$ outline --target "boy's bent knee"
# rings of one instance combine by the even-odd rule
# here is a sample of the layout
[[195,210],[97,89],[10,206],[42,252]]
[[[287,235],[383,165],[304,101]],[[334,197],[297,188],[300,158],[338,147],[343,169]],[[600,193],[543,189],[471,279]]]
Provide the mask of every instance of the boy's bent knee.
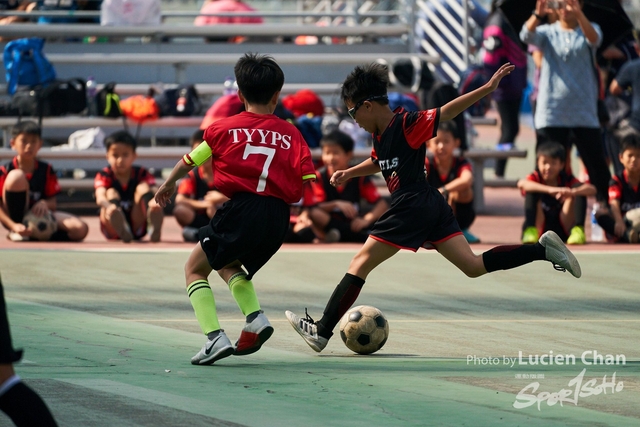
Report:
[[23,170],[19,169],[14,169],[9,172],[5,180],[4,188],[8,191],[25,191],[29,189],[29,182],[26,175]]

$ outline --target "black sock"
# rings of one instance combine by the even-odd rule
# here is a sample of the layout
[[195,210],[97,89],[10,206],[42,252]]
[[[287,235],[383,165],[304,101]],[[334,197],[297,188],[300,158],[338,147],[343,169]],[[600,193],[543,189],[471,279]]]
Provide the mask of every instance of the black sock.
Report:
[[499,270],[504,270],[518,267],[536,260],[546,260],[545,249],[538,241],[534,244],[516,245],[509,245],[497,246],[482,254],[485,268],[487,272],[491,272]]
[[9,216],[13,222],[17,223],[21,223],[25,214],[27,210],[27,191],[21,191],[17,192],[13,191],[5,191],[6,198],[5,203],[6,204]]
[[329,338],[333,335],[333,330],[344,314],[346,313],[356,300],[365,282],[365,280],[353,275],[346,273],[341,282],[337,285],[324,310],[322,319],[316,323],[318,330],[318,335]]
[[539,199],[539,193],[535,193],[527,192],[525,195],[525,220],[523,226],[523,231],[528,227],[535,227],[536,221],[537,208],[537,204]]
[[574,207],[575,225],[578,226],[584,227],[585,223],[587,208],[587,198],[583,196],[575,196]]
[[250,323],[260,314],[260,310],[253,312],[246,316],[246,322],[249,323]]
[[219,328],[218,330],[209,332],[207,335],[208,340],[210,340],[210,341],[214,339],[220,334],[221,330]]
[[59,229],[57,231],[52,234],[49,240],[51,241],[60,242],[70,242],[71,240],[67,232],[63,230]]
[[[611,215],[605,214],[596,217],[597,222],[604,231],[609,234],[613,236],[615,235],[615,220]],[[625,243],[629,243],[628,234],[625,232],[618,240]]]
[[35,426],[42,427],[56,427],[57,425],[51,413],[45,403],[37,393],[23,383],[19,381],[3,394],[0,398],[0,410],[6,413],[17,427],[31,427]]

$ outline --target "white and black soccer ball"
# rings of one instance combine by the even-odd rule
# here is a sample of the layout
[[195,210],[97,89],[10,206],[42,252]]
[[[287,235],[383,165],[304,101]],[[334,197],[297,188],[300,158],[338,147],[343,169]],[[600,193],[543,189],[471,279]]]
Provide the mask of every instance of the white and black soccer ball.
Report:
[[380,310],[371,306],[362,305],[350,309],[342,318],[340,322],[340,336],[347,347],[351,350],[359,354],[371,354],[381,349],[387,341],[389,330],[388,321]]
[[30,211],[23,217],[23,223],[31,232],[30,238],[34,240],[44,241],[48,241],[57,230],[57,222],[50,210],[44,216],[38,217]]

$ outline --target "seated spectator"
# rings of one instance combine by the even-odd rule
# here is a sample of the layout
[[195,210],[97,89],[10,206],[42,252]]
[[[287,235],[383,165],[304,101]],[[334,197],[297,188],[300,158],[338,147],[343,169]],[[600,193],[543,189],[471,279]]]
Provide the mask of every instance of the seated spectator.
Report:
[[597,222],[607,234],[608,240],[614,242],[639,243],[640,219],[640,135],[634,133],[628,135],[622,140],[619,158],[625,170],[613,176],[609,189],[609,201],[610,209],[603,207],[596,214]]
[[[593,185],[581,182],[565,170],[566,150],[561,144],[553,142],[547,142],[540,145],[536,152],[536,170],[524,179],[519,180],[517,185],[525,197],[525,221],[523,225],[522,243],[535,243],[542,234],[549,230],[555,231],[563,241],[569,244],[583,244],[587,242],[584,232],[584,219],[586,215],[586,197],[596,195],[596,189]],[[578,221],[582,218],[582,224]]]
[[427,173],[427,180],[431,186],[438,189],[448,202],[452,209],[465,238],[470,243],[479,243],[480,239],[470,232],[469,228],[475,219],[476,215],[474,208],[473,175],[471,163],[465,157],[456,155],[456,151],[460,149],[460,133],[456,123],[452,121],[445,121],[439,124],[436,137],[428,141],[427,145],[428,151],[425,161],[425,166]]
[[[353,156],[353,150],[354,142],[349,136],[339,131],[333,131],[321,139],[323,168],[317,171],[317,179],[313,185],[317,205],[311,209],[309,215],[314,227],[327,243],[340,242],[365,242],[369,235],[368,230],[388,208],[388,204],[380,195],[375,185],[369,176],[364,176],[348,181],[345,185],[335,187],[330,184],[330,179],[335,171],[348,169]],[[372,209],[364,215],[360,209],[360,205],[363,199],[371,205]]]
[[156,189],[155,177],[144,167],[135,165],[137,141],[127,131],[117,131],[108,136],[104,142],[107,152],[107,160],[110,165],[97,173],[94,182],[96,204],[100,207],[100,217],[101,231],[108,240],[115,240],[119,239],[126,243],[136,240],[141,240],[147,233],[147,223],[151,226],[150,238],[151,242],[159,242],[161,237],[161,228],[163,220],[163,209],[153,200]]
[[[199,12],[203,15],[197,17],[194,21],[194,26],[204,26],[224,24],[259,24],[263,23],[263,18],[256,16],[202,16],[208,14],[240,12],[255,12],[255,9],[239,0],[206,0]],[[240,36],[233,37],[209,37],[206,41],[213,42],[227,42],[240,43],[246,41],[248,37]]]
[[56,221],[57,229],[50,237],[50,241],[82,241],[88,233],[88,225],[73,214],[56,210],[56,195],[61,192],[56,173],[50,165],[37,159],[38,152],[42,146],[41,129],[34,121],[21,121],[12,128],[11,148],[18,153],[10,162],[0,168],[0,223],[9,230],[8,239],[14,241],[29,241],[32,231],[23,224],[23,220],[27,213],[40,217],[51,214]]
[[100,24],[104,26],[129,26],[152,25],[160,25],[162,20],[161,11],[161,4],[160,0],[103,0],[101,5]]
[[[210,220],[221,205],[229,199],[216,189],[213,182],[213,170],[212,165],[209,161],[190,171],[186,177],[180,181],[177,192],[173,214],[176,220],[183,229],[182,235],[185,242],[198,242],[198,230],[202,227],[208,225]],[[204,130],[198,130],[191,136],[191,146],[193,150],[203,142]]]
[[[0,11],[4,11],[29,12],[36,6],[36,3],[28,0],[6,0],[0,2]],[[28,19],[17,16],[5,16],[0,18],[0,25],[6,25],[25,22]],[[12,38],[0,37],[0,41],[6,41]]]
[[289,229],[285,238],[285,243],[310,243],[318,241],[315,233],[313,229],[313,224],[310,218],[309,213],[310,208],[315,205],[315,200],[314,191],[311,183],[306,183],[303,189],[303,196],[299,202],[295,203],[290,206],[290,220]]

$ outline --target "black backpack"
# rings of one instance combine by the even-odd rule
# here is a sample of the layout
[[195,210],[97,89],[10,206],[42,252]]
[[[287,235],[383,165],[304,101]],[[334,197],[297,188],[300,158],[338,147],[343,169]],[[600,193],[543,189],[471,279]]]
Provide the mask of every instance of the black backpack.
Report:
[[111,82],[106,84],[105,84],[101,90],[97,92],[93,101],[95,105],[95,114],[100,117],[112,117],[116,118],[122,116],[122,111],[120,107],[120,97],[115,91],[116,82]]
[[57,80],[46,85],[38,85],[25,88],[21,88],[12,96],[11,107],[18,111],[20,116],[32,116],[41,118],[47,116],[62,116],[68,114],[80,114],[87,108],[86,91],[86,82],[78,77],[70,80]]
[[160,116],[191,116],[199,114],[201,110],[201,104],[198,93],[193,85],[181,85],[173,89],[169,89],[165,90],[159,95],[155,99],[158,105],[160,112]]

